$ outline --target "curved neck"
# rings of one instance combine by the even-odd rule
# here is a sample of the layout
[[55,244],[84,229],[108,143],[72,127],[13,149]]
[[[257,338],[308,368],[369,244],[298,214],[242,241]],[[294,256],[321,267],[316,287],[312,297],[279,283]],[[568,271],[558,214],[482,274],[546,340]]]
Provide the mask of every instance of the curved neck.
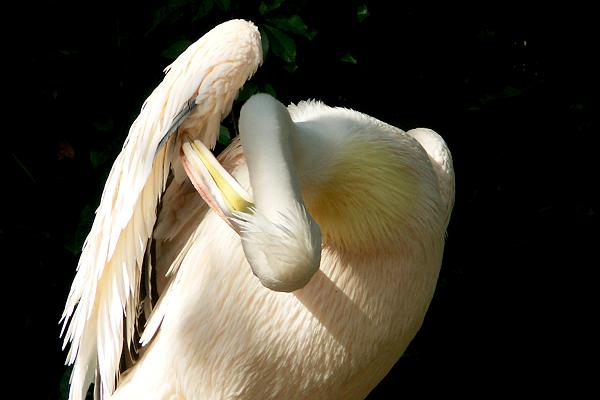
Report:
[[303,204],[302,198],[292,152],[292,137],[294,133],[294,125],[286,108],[278,101],[267,95],[255,95],[243,107],[240,114],[240,136],[245,155],[256,208],[270,219],[278,219],[280,213],[296,203]]
[[293,147],[294,125],[286,108],[279,102],[268,95],[255,95],[246,102],[241,111],[240,118],[240,135],[245,155],[256,211],[244,216],[246,228],[241,232],[242,244],[247,259],[253,271],[263,285],[273,290],[290,292],[304,287],[319,268],[321,253],[321,236],[319,227],[304,207],[293,157]]

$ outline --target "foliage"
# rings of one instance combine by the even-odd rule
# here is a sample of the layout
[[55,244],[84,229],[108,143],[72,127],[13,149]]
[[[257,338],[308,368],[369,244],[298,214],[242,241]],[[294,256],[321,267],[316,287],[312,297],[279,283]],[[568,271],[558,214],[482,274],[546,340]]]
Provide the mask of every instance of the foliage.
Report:
[[[169,0],[155,12],[151,24],[146,35],[151,35],[180,24],[191,26],[204,23],[209,20],[220,19],[226,15],[239,13],[257,24],[263,36],[264,57],[267,58],[270,53],[284,62],[288,71],[297,68],[296,59],[297,40],[301,37],[312,41],[318,33],[306,25],[300,15],[295,13],[290,13],[290,9],[284,10],[285,0],[261,1],[256,8],[252,9],[242,2],[232,2],[228,0],[205,0],[200,2],[192,0]],[[162,54],[165,58],[174,59],[197,38],[187,38],[176,41],[164,50]]]

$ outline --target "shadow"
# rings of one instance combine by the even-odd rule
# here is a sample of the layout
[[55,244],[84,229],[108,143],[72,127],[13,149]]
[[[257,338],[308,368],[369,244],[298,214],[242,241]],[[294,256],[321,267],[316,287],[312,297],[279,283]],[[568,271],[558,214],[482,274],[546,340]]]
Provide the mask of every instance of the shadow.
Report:
[[315,274],[310,283],[304,288],[293,293],[297,298],[306,308],[323,326],[345,350],[351,353],[353,345],[357,345],[356,340],[356,335],[353,330],[358,327],[367,331],[375,328],[375,324],[357,304],[320,269]]

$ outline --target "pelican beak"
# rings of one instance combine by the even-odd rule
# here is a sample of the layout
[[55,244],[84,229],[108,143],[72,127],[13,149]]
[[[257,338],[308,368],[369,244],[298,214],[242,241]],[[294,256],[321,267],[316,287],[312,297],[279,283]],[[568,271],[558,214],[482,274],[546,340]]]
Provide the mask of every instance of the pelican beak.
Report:
[[240,213],[253,213],[254,205],[251,197],[239,184],[221,165],[211,152],[201,141],[186,139],[182,146],[182,160],[184,168],[193,185],[201,196],[214,211],[239,234],[240,228],[237,222]]

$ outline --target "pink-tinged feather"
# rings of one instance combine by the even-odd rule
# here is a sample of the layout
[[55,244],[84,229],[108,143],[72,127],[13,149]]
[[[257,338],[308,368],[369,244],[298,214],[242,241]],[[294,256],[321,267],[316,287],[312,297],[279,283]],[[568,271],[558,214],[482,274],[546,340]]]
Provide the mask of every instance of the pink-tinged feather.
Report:
[[[131,342],[136,322],[141,271],[145,248],[156,221],[156,207],[173,164],[180,155],[173,148],[173,143],[168,143],[155,155],[155,150],[174,118],[189,100],[194,98],[200,106],[191,113],[194,123],[179,128],[187,134],[200,139],[208,146],[215,146],[220,121],[229,111],[234,98],[243,84],[256,70],[262,59],[258,30],[253,24],[238,20],[221,24],[193,44],[171,65],[165,69],[167,76],[144,103],[140,115],[132,125],[127,139],[110,172],[92,228],[86,240],[62,318],[65,343],[71,342],[67,363],[74,364],[70,400],[83,400],[87,388],[92,381],[98,364],[101,381],[101,392],[106,396],[114,391],[123,341],[123,323],[125,323],[126,340]],[[223,76],[229,83],[219,90],[208,90],[216,79],[210,75],[222,63],[228,64]],[[210,96],[221,96],[218,100]]]

